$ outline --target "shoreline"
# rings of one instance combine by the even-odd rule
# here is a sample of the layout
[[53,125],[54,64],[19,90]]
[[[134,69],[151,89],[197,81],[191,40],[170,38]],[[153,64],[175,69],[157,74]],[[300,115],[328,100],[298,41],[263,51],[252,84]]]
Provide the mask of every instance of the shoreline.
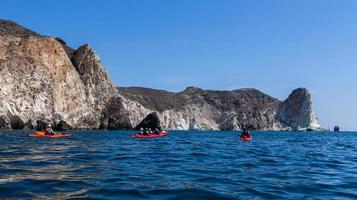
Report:
[[[251,130],[249,131],[253,133],[256,132],[272,132],[301,133],[352,133],[357,132],[357,131],[352,130],[340,131],[338,132],[325,130],[317,131],[297,131],[277,130]],[[83,130],[79,129],[77,130],[67,130],[61,131],[53,130],[56,132],[66,133],[66,132],[70,133],[77,132],[139,132],[136,130],[111,130],[97,129],[93,129]],[[241,130],[229,130],[231,131],[225,130],[166,130],[164,131],[173,132],[189,132],[202,133],[219,132],[223,133],[228,132],[237,132],[239,133],[243,131]],[[5,132],[28,132],[30,133],[38,131],[36,130],[0,130],[0,133]]]

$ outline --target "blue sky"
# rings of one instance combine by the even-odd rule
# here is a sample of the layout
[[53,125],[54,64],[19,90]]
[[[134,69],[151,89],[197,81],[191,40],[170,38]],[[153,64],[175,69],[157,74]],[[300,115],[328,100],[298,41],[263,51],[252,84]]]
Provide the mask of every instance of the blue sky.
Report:
[[357,130],[357,25],[357,0],[301,0],[297,1],[281,0],[144,0],[93,0],[89,1],[71,0],[54,1],[42,0],[31,1],[25,0],[9,0],[1,2],[0,18],[13,20],[39,33],[61,37],[71,46],[75,48],[87,42],[96,49],[114,82],[120,86],[142,86],[176,91],[180,91],[192,85],[208,89],[228,90],[245,87],[255,88],[280,99],[285,99],[295,87],[306,87],[311,91],[314,109],[320,120],[326,127],[338,124],[344,129]]

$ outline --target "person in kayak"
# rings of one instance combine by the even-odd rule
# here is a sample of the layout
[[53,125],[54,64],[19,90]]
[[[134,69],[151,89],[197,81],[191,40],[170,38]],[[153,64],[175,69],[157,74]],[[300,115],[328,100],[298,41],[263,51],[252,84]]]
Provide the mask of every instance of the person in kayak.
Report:
[[142,134],[146,136],[149,135],[149,131],[148,128],[145,128],[144,134]]
[[160,134],[160,132],[158,128],[155,128],[154,134]]
[[52,125],[51,124],[47,124],[44,132],[46,136],[47,135],[54,135],[54,130],[53,132]]
[[251,138],[251,136],[247,128],[243,128],[243,131],[240,137],[243,138]]
[[141,135],[145,134],[144,133],[144,130],[141,126],[139,133]]

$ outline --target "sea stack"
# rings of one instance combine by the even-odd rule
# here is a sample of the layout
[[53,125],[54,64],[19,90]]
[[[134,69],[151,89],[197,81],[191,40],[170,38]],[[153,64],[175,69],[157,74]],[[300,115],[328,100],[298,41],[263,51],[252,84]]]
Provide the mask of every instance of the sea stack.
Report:
[[335,126],[334,128],[334,132],[339,132],[340,131],[340,127],[339,126]]
[[299,131],[304,130],[308,131],[315,130],[322,130],[323,128],[318,122],[316,115],[312,110],[311,96],[308,90],[304,88],[298,88],[293,91],[286,100],[279,104],[278,109],[277,116],[280,121],[290,126],[293,130],[297,130]]

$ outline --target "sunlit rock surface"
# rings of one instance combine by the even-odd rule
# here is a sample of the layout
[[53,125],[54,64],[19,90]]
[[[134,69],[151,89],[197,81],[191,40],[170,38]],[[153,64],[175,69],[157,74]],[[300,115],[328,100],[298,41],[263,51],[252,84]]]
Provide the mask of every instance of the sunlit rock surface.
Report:
[[52,37],[42,36],[26,29],[10,21],[0,20],[0,116],[9,116],[11,125],[21,129],[24,123],[26,128],[35,128],[37,120],[44,120],[56,124],[65,122],[70,127],[77,129],[92,129],[99,128],[102,111],[106,105],[111,96],[116,95],[116,91],[94,50],[88,45],[84,45],[72,53],[71,49],[58,39]]
[[316,115],[312,109],[312,105],[310,93],[304,88],[298,88],[293,91],[286,100],[279,104],[278,113],[278,119],[284,123],[288,125],[294,130],[305,130],[309,129],[316,130],[322,130],[323,128],[318,122]]
[[248,125],[257,130],[318,130],[322,129],[313,111],[309,92],[305,89],[297,89],[283,102],[254,89],[241,89],[230,91],[216,91],[190,87],[181,92],[177,93],[138,87],[124,88],[117,88],[110,79],[97,54],[91,46],[87,44],[81,46],[77,49],[70,48],[61,38],[43,36],[27,29],[13,22],[5,20],[0,20],[0,129],[30,129],[41,128],[48,122],[53,123],[55,128],[60,130],[77,129],[131,129],[147,124],[152,121],[164,129],[187,130],[239,130]]
[[155,90],[147,88],[133,87],[129,88],[118,88],[120,94],[131,100],[139,103],[143,106],[158,113],[162,127],[166,129],[185,130],[241,130],[243,127],[251,125],[251,128],[257,130],[304,130],[311,129],[321,131],[322,127],[318,122],[313,112],[309,92],[305,89],[299,89],[294,91],[286,101],[282,102],[255,89],[241,89],[230,91],[221,91],[205,90],[194,87],[188,87],[184,92],[175,93],[159,90]]

